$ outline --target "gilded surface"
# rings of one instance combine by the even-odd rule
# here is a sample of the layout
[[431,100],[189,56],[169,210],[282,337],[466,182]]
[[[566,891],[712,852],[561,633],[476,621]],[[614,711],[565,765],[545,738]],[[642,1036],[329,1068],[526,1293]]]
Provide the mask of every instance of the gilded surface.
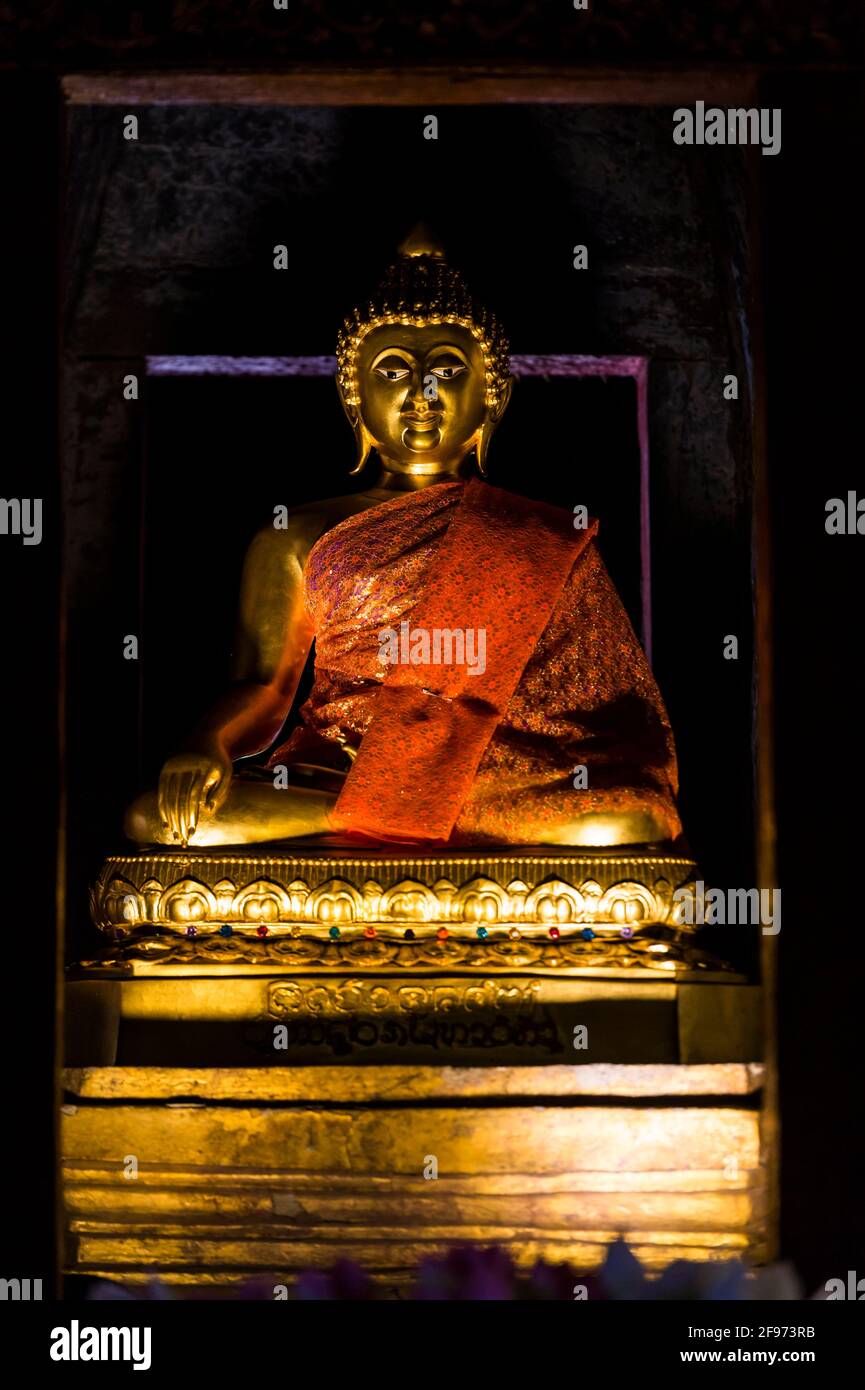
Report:
[[493,935],[496,929],[516,927],[532,935],[590,926],[608,935],[664,924],[684,932],[680,908],[683,889],[690,891],[697,866],[685,857],[644,855],[557,856],[545,854],[384,858],[343,856],[242,858],[177,854],[114,856],[107,861],[92,894],[93,922],[108,933],[149,925],[180,933],[215,932],[225,925],[250,934],[262,928],[279,935],[300,926],[306,934],[327,936],[332,926],[347,931],[372,927],[401,938],[407,926],[419,937],[434,936],[443,925],[454,935],[477,937],[479,927]]
[[380,1100],[385,1090],[390,1101],[479,1097],[625,1096],[629,1097],[716,1096],[756,1096],[764,1082],[765,1070],[761,1064],[728,1063],[711,1065],[609,1064],[547,1065],[542,1070],[531,1066],[509,1066],[495,1069],[444,1065],[429,1066],[401,1065],[352,1067],[323,1065],[262,1069],[258,1067],[120,1067],[96,1066],[66,1069],[63,1073],[64,1092],[81,1101],[157,1100],[180,1101],[232,1100],[258,1103],[312,1100],[355,1102]]
[[276,1017],[304,1014],[377,1014],[396,1011],[401,1013],[452,1012],[462,1010],[472,1013],[505,1009],[531,1011],[536,1002],[539,989],[537,982],[514,984],[488,979],[478,983],[453,983],[442,985],[426,982],[390,985],[379,981],[347,980],[336,986],[320,983],[294,982],[272,984],[269,989],[268,1012]]
[[[212,1069],[179,1075],[155,1067],[66,1074],[69,1099],[63,1114],[63,1170],[67,1220],[67,1268],[141,1283],[154,1276],[179,1284],[231,1283],[255,1274],[289,1280],[305,1266],[330,1267],[339,1256],[355,1259],[376,1276],[402,1282],[426,1254],[443,1251],[457,1241],[504,1244],[519,1265],[567,1260],[587,1270],[602,1261],[609,1241],[622,1234],[643,1262],[657,1270],[678,1258],[713,1260],[739,1255],[758,1262],[765,1254],[765,1179],[753,1069],[665,1067],[609,1067],[456,1068],[412,1067],[267,1068],[265,1076]],[[137,1182],[124,1177],[124,1155],[140,1155]],[[426,1181],[423,1171],[431,1153],[438,1159],[437,1181]],[[273,1105],[256,1096],[260,1084],[273,1088]],[[577,1093],[594,1103],[573,1104]]]
[[725,972],[731,968],[712,955],[675,939],[585,940],[578,938],[555,942],[505,939],[480,942],[456,939],[404,942],[376,940],[333,941],[274,936],[266,938],[236,936],[227,940],[218,935],[189,938],[165,935],[121,942],[102,955],[82,964],[85,969],[123,969],[137,962],[151,962],[159,966],[224,968],[228,972],[249,967],[313,972],[338,970],[406,973],[425,971],[472,973],[498,972],[569,973],[614,969],[683,973],[696,971]]

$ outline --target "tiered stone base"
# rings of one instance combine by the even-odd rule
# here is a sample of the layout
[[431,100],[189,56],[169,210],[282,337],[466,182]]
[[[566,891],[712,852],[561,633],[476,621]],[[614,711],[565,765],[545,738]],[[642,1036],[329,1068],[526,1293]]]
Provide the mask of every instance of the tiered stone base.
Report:
[[675,854],[615,852],[560,856],[546,850],[396,857],[293,848],[267,857],[181,852],[109,859],[94,893],[94,916],[110,943],[70,976],[64,1141],[69,1271],[140,1283],[153,1275],[181,1285],[223,1287],[256,1275],[289,1285],[299,1270],[349,1256],[397,1291],[423,1256],[464,1240],[505,1245],[521,1266],[543,1257],[590,1269],[621,1234],[652,1269],[678,1258],[763,1257],[766,1250],[765,1158],[761,1150],[759,990],[701,951],[677,917],[677,891],[695,880],[694,862]]
[[[422,1257],[463,1241],[504,1246],[522,1268],[541,1258],[587,1270],[602,1262],[607,1244],[622,1235],[651,1270],[677,1259],[765,1258],[765,1175],[760,1146],[760,1066],[566,1065],[542,1067],[309,1067],[259,1070],[104,1068],[69,1072],[64,1120],[64,1172],[68,1221],[67,1269],[139,1285],[154,1277],[175,1285],[227,1287],[260,1276],[267,1286],[292,1283],[300,1269],[330,1267],[338,1257],[352,1258],[394,1293],[405,1287]],[[138,1177],[128,1179],[130,1154],[138,1158]]]

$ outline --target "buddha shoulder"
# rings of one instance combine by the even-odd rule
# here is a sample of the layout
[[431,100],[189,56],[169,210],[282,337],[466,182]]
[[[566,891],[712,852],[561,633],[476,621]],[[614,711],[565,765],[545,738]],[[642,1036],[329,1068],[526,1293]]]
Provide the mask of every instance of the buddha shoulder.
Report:
[[302,570],[314,545],[331,528],[370,505],[370,499],[355,494],[304,504],[296,508],[275,507],[273,521],[259,530],[252,539],[247,552],[246,569],[269,572],[299,565]]

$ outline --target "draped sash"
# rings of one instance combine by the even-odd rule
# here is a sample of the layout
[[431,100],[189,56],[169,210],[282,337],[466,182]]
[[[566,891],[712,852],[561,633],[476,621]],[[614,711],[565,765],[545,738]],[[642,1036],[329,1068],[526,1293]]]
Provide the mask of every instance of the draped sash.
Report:
[[[374,715],[335,806],[335,829],[382,839],[424,843],[447,840],[471,790],[479,764],[540,637],[548,623],[574,563],[597,531],[597,521],[577,531],[570,513],[473,480],[467,486],[433,558],[411,614],[411,632],[427,635],[427,650],[417,659],[392,663],[376,697]],[[435,634],[474,633],[476,659],[482,632],[485,662],[443,664]]]

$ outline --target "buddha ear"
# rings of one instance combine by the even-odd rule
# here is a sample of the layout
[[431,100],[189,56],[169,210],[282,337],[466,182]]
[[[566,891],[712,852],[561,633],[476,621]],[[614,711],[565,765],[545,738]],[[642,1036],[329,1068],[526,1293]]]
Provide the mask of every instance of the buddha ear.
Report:
[[511,397],[514,380],[513,376],[508,376],[503,384],[499,398],[491,413],[491,418],[496,425],[498,424],[507,407]]
[[493,434],[498,425],[510,399],[513,383],[513,378],[509,376],[504,384],[500,395],[495,405],[490,409],[484,422],[477,433],[475,449],[478,471],[482,477],[487,477],[487,460],[490,442]]
[[363,422],[359,407],[353,404],[347,399],[342,382],[337,376],[336,381],[337,391],[344,411],[354,434],[357,454],[355,464],[349,471],[351,477],[361,472],[367,461],[372,448],[372,440]]

